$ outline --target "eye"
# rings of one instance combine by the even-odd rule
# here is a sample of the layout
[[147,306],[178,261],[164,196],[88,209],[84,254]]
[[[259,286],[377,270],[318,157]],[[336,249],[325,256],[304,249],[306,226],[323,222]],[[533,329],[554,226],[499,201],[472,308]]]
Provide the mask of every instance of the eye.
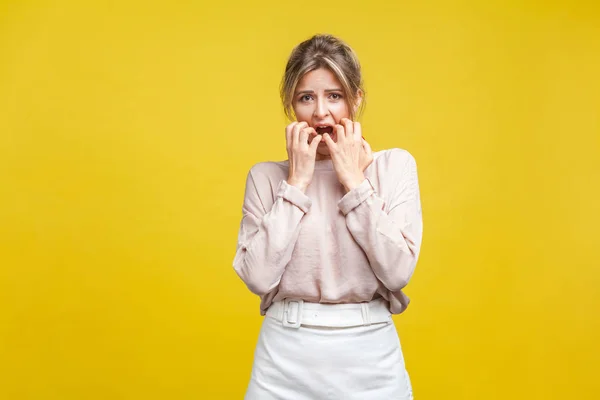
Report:
[[342,95],[338,93],[332,93],[331,96],[332,96],[334,100],[338,100],[342,98]]
[[310,101],[312,97],[311,96],[311,95],[306,94],[300,97],[300,99],[301,102],[306,102]]

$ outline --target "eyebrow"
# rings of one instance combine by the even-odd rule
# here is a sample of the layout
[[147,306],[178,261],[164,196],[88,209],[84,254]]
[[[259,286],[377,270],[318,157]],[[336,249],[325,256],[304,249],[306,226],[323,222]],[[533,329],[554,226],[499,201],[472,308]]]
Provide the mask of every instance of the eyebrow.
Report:
[[[300,91],[296,92],[296,95],[303,94],[311,94],[315,92],[312,90],[302,90],[304,91]],[[336,88],[332,89],[326,89],[325,92],[340,92],[343,90],[340,88]]]

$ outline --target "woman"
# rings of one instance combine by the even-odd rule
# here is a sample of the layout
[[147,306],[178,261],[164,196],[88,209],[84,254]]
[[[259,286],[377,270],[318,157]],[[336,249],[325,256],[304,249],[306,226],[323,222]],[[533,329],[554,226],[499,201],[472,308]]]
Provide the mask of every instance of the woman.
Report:
[[270,400],[349,399],[412,399],[412,388],[405,366],[399,338],[391,316],[405,311],[410,299],[401,291],[407,284],[417,263],[422,237],[421,207],[415,159],[405,150],[396,148],[373,153],[362,136],[361,125],[353,120],[365,102],[360,65],[354,52],[347,44],[330,35],[317,35],[295,47],[287,64],[281,88],[282,101],[287,115],[294,121],[286,129],[288,161],[254,164],[247,177],[242,219],[233,267],[250,290],[261,297],[260,315],[265,315],[258,342],[246,399]]

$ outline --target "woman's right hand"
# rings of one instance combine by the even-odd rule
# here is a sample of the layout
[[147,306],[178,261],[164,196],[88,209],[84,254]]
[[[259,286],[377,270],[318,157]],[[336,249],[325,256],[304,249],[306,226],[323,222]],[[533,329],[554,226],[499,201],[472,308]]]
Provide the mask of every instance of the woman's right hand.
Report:
[[[322,139],[321,135],[318,135],[314,128],[308,126],[307,122],[293,122],[286,127],[286,145],[289,162],[288,184],[292,185],[305,192],[312,180],[315,163],[317,147]],[[312,136],[312,142],[308,142]]]

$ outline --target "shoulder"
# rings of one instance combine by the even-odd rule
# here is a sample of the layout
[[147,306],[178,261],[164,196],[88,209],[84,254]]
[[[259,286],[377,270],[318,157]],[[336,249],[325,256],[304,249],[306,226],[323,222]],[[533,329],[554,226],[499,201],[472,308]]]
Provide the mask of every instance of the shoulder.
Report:
[[392,197],[403,196],[418,196],[419,188],[417,166],[414,156],[407,150],[399,148],[390,148],[392,149],[383,150],[379,156],[380,162],[378,169],[381,185],[391,189],[393,194]]
[[280,175],[282,172],[287,172],[288,168],[287,161],[265,161],[263,162],[259,162],[253,165],[252,165],[249,172],[253,177],[262,176]]
[[288,168],[287,161],[276,162],[274,161],[267,161],[263,162],[259,162],[251,166],[248,172],[247,180],[252,182],[258,187],[277,185],[281,180],[287,178]]
[[416,167],[416,162],[415,158],[408,150],[400,148],[392,148],[379,151],[373,154],[375,160],[383,166],[391,169],[411,167]]

